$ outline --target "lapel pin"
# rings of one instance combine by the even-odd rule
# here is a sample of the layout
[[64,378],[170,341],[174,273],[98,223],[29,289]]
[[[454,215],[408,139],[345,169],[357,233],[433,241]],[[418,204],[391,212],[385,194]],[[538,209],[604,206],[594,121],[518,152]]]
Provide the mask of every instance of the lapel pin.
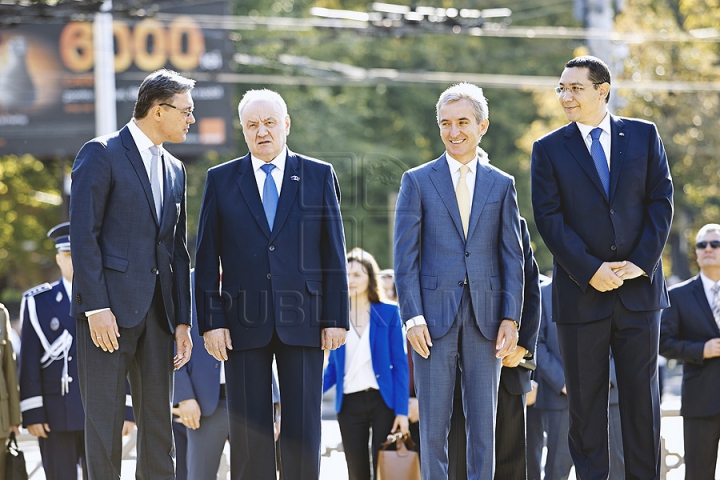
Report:
[[294,175],[290,177],[290,180],[293,181],[300,181],[300,177],[295,175]]

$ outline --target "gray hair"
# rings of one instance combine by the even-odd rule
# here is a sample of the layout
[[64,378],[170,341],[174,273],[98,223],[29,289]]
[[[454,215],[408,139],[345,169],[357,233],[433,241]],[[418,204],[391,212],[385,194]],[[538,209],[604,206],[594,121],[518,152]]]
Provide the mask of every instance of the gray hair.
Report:
[[720,224],[711,223],[703,226],[698,232],[696,236],[696,242],[699,242],[703,236],[704,237],[707,233],[713,232],[720,233]]
[[452,86],[447,89],[441,94],[436,106],[436,117],[438,124],[440,123],[439,112],[440,108],[449,103],[461,100],[466,99],[471,103],[474,114],[478,123],[488,119],[489,117],[487,99],[484,97],[482,88],[470,83],[464,82]]
[[281,112],[284,116],[288,116],[288,110],[285,102],[281,95],[274,91],[267,89],[262,89],[258,90],[248,90],[242,98],[238,106],[238,114],[241,119],[242,112],[246,105],[255,100],[265,100],[276,104],[280,108]]

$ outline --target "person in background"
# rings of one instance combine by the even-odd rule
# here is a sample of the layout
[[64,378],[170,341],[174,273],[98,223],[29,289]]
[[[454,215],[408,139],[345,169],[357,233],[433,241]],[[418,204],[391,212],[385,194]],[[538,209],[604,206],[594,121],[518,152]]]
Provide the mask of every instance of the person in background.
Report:
[[[78,466],[82,467],[83,478],[87,479],[84,443],[84,411],[81,399],[78,379],[76,320],[70,314],[73,271],[69,233],[70,224],[66,222],[52,228],[46,235],[54,241],[57,250],[56,261],[61,273],[61,278],[52,284],[46,283],[35,287],[24,294],[21,307],[21,358],[19,374],[21,409],[24,425],[30,433],[38,438],[44,472],[47,480],[76,480],[78,476]],[[129,434],[134,427],[131,407],[126,407],[123,435]]]
[[660,353],[669,359],[683,360],[683,375],[680,413],[683,419],[685,478],[695,480],[714,480],[720,439],[720,362],[720,224],[706,224],[696,234],[695,254],[700,274],[669,289],[670,307],[663,311],[660,340]]
[[[10,322],[9,314],[4,304],[0,303],[0,441],[4,446],[12,432],[16,436],[20,434],[21,415],[15,355],[9,340]],[[5,471],[6,456],[4,450],[0,455],[0,474]]]
[[[409,376],[399,311],[396,305],[382,302],[376,274],[379,270],[375,259],[367,252],[356,247],[347,255],[350,302],[350,328],[345,345],[331,352],[324,374],[323,391],[337,385],[335,404],[350,480],[368,480],[375,477],[377,466],[377,455],[388,434],[394,432],[409,433],[407,413]],[[372,448],[372,465],[368,451],[369,440]]]
[[379,272],[379,280],[381,292],[382,295],[385,300],[393,302],[397,302],[397,293],[395,285],[394,272],[392,269],[384,269]]

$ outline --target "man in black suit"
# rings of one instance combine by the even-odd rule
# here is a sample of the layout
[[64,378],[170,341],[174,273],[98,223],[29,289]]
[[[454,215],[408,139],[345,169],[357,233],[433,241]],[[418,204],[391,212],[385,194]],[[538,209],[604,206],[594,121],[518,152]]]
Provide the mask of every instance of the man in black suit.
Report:
[[660,408],[657,366],[660,312],[668,303],[661,258],[669,232],[673,210],[673,188],[665,151],[655,125],[641,120],[617,117],[607,111],[611,77],[608,66],[598,58],[583,55],[567,62],[556,89],[560,103],[570,123],[535,141],[532,154],[532,199],[537,229],[554,257],[553,294],[553,319],[557,324],[567,386],[570,418],[569,443],[578,478],[582,480],[607,478],[609,471],[608,435],[609,353],[611,348],[616,363],[627,479],[654,479],[660,476]]
[[344,344],[346,331],[349,326],[349,299],[344,235],[339,205],[340,195],[338,181],[331,164],[291,152],[286,145],[291,123],[286,104],[278,93],[267,90],[250,90],[245,94],[238,107],[244,137],[249,149],[248,155],[209,169],[199,221],[195,276],[198,326],[208,352],[217,360],[225,361],[231,449],[231,479],[275,479],[275,451],[271,373],[273,355],[276,359],[282,407],[282,427],[279,440],[283,477],[287,480],[310,480],[319,478],[323,349],[334,349]]
[[686,478],[696,480],[714,480],[720,436],[720,347],[720,239],[720,224],[707,224],[701,228],[696,237],[696,254],[700,272],[696,277],[674,286],[669,291],[671,306],[662,313],[660,353],[667,358],[675,358],[684,362],[683,369],[681,414],[683,419]]
[[[183,142],[194,119],[191,92],[195,82],[168,70],[159,70],[147,76],[140,86],[132,120],[118,132],[91,140],[82,147],[73,166],[70,205],[70,231],[74,271],[71,313],[77,318],[77,338],[79,378],[85,414],[85,441],[89,478],[99,480],[120,479],[126,376],[130,382],[134,414],[138,426],[137,477],[158,480],[174,480],[171,408],[173,385],[173,371],[189,361],[192,345],[190,335],[190,261],[186,244],[186,172],[182,163],[162,148],[163,142]],[[173,339],[178,353],[173,358]]]

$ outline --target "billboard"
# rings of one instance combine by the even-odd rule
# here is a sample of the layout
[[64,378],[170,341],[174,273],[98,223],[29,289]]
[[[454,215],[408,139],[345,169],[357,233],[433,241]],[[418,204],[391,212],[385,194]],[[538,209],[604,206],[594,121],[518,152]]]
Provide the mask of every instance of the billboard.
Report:
[[[95,115],[103,112],[95,112],[93,26],[90,22],[21,24],[0,31],[0,154],[32,154],[38,156],[73,157],[84,143],[95,136]],[[130,120],[140,83],[147,74],[160,68],[171,68],[193,79],[193,72],[202,74],[193,91],[196,123],[192,126],[185,142],[181,144],[166,144],[168,150],[182,158],[201,154],[207,150],[228,151],[232,149],[232,123],[235,116],[231,85],[213,81],[213,74],[230,72],[229,62],[232,57],[232,47],[224,30],[204,28],[195,21],[193,13],[226,14],[227,2],[217,2],[199,7],[179,6],[162,9],[163,21],[153,18],[126,19],[117,17],[113,22],[114,54],[116,86],[117,124],[119,129]]]

